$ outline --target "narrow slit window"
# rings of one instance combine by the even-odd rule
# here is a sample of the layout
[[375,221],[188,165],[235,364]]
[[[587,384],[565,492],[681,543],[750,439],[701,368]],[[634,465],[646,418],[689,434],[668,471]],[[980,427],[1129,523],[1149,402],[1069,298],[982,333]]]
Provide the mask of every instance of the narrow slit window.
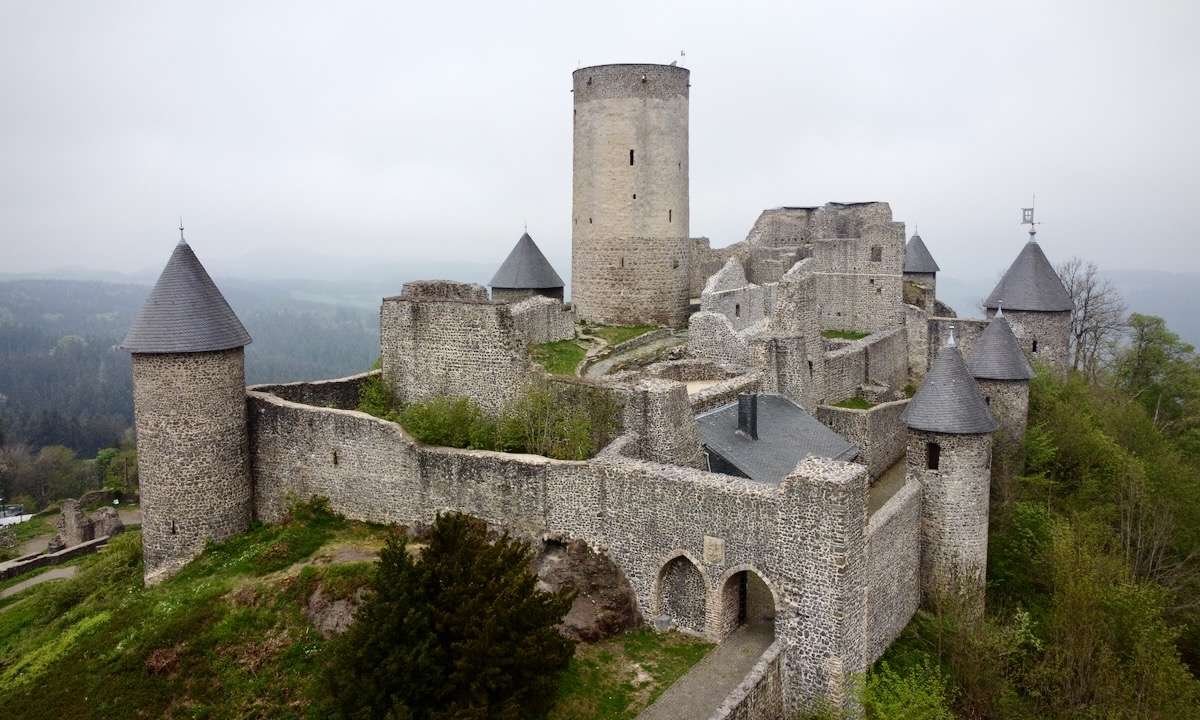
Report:
[[814,366],[813,361],[809,360],[807,363],[808,367],[808,369],[811,379],[814,375]]
[[735,304],[735,316],[736,318],[740,318],[740,304]]
[[339,457],[338,452],[335,448],[332,452],[332,464],[336,467],[339,463]]
[[635,153],[634,149],[630,149],[629,154],[629,165],[632,166],[635,164]]
[[623,257],[622,256],[619,260],[619,266],[622,268],[626,267],[625,266],[625,261]]
[[171,524],[171,528],[170,532],[172,536],[177,534],[177,529],[176,522],[172,520]]
[[940,466],[940,445],[937,443],[931,442],[926,445],[927,463],[927,469],[932,470],[938,470]]
[[1032,342],[1032,352],[1034,353],[1038,353],[1038,341],[1035,337]]
[[668,214],[668,218],[669,222],[673,222],[673,209],[669,209]]

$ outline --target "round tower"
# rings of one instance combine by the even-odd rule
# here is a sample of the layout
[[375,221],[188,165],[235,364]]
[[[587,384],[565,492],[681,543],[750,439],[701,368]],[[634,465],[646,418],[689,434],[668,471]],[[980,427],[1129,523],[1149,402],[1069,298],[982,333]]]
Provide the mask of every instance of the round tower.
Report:
[[1027,358],[1032,362],[1036,360],[1064,372],[1070,365],[1069,350],[1071,317],[1074,305],[1071,297],[1031,231],[1028,241],[984,303],[989,318],[994,317],[1002,305],[1012,330]]
[[939,352],[923,382],[900,418],[908,425],[907,474],[921,482],[923,496],[921,514],[921,588],[926,604],[936,604],[949,596],[960,596],[971,611],[980,612],[983,606],[986,571],[992,434],[998,428],[954,341],[952,328],[949,344]]
[[688,316],[689,202],[688,119],[690,71],[673,65],[619,64],[583,68],[573,72],[574,122],[572,250],[572,302],[579,319],[606,324],[651,323],[682,327]]
[[252,490],[249,469],[243,347],[252,340],[187,243],[181,239],[121,347],[132,353],[134,407],[141,495],[144,578],[148,585],[167,578],[202,551],[209,540],[220,540],[248,529],[252,516]]

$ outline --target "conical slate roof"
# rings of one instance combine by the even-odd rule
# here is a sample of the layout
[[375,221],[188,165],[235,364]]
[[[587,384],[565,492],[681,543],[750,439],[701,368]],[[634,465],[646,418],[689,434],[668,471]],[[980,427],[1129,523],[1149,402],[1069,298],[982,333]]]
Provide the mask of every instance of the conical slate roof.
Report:
[[993,432],[998,426],[980,394],[977,384],[970,374],[957,347],[950,345],[941,349],[918,391],[900,417],[910,428],[932,432],[956,434],[977,434]]
[[915,233],[905,247],[903,273],[935,273],[940,270],[920,236]]
[[993,318],[984,331],[973,344],[967,366],[972,376],[977,379],[1000,380],[1028,380],[1033,377],[1033,372],[1006,318],[1001,314]]
[[535,289],[562,288],[564,284],[562,280],[527,232],[524,233],[502,264],[489,284],[492,288],[515,289]]
[[121,347],[133,353],[186,353],[224,350],[245,346],[251,342],[251,338],[188,244],[180,240],[145,304],[136,318]]
[[1035,240],[1029,240],[985,302],[987,308],[1003,307],[1011,310],[1052,312],[1073,310],[1073,303],[1061,280]]

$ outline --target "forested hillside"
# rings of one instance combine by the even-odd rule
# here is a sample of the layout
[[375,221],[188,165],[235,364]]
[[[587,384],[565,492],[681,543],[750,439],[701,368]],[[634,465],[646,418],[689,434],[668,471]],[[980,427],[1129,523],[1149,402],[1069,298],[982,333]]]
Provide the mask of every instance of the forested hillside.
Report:
[[[0,444],[29,444],[33,449],[60,444],[87,456],[116,443],[132,422],[131,378],[128,353],[116,349],[148,293],[150,286],[67,280],[14,280],[0,283]],[[286,285],[220,281],[224,293],[255,341],[247,349],[247,380],[251,383],[321,378],[347,374],[366,369],[378,354],[378,315],[369,309],[301,300]]]

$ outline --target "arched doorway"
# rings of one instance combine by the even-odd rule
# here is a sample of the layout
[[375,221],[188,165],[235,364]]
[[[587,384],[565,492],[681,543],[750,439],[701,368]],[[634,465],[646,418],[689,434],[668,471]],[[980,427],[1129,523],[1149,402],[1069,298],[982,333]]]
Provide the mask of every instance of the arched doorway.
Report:
[[702,573],[690,559],[682,555],[673,558],[664,565],[659,576],[659,611],[679,629],[701,634],[705,631],[705,585]]
[[748,626],[765,633],[774,634],[775,610],[774,594],[764,580],[754,570],[744,569],[731,574],[723,584],[721,590],[721,636],[724,637],[743,626]]

